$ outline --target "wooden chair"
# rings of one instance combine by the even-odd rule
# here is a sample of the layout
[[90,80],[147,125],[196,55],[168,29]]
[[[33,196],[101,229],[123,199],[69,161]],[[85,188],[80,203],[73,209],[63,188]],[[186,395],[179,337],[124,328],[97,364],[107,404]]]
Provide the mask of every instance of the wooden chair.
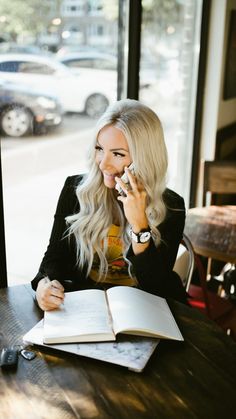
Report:
[[[185,232],[192,244],[195,255],[195,266],[197,270],[200,283],[199,287],[192,285],[188,293],[192,293],[197,306],[226,330],[228,330],[228,325],[233,317],[235,318],[235,308],[231,301],[224,299],[219,296],[222,288],[219,281],[219,295],[215,292],[209,291],[208,281],[212,276],[212,260],[220,261],[226,264],[230,262],[232,264],[236,264],[236,205],[234,205],[234,195],[236,195],[236,162],[224,161],[206,161],[204,167],[203,207],[191,208],[188,212],[186,217]],[[227,205],[216,205],[221,197],[226,198],[231,197],[232,201],[227,201]],[[202,257],[207,258],[207,268],[205,268]],[[210,200],[206,197],[210,192]],[[194,300],[191,304],[194,305]],[[233,333],[236,334],[236,329]]]
[[[236,247],[235,243],[236,227],[236,206],[206,206],[207,201],[207,195],[210,191],[210,204],[216,203],[216,196],[236,196],[236,161],[205,161],[204,166],[203,207],[204,208],[193,208],[189,210],[186,219],[185,231],[192,243],[194,250],[197,254],[208,258],[207,269],[207,277],[209,278],[211,271],[211,265],[212,259],[218,260],[227,263],[227,262],[236,263]],[[233,199],[227,203],[234,204]]]
[[216,195],[227,195],[236,194],[236,161],[204,161],[204,172],[203,195],[203,201],[202,199],[203,206],[206,206],[207,200],[207,193],[210,192],[211,194],[210,201],[211,205],[216,203]]

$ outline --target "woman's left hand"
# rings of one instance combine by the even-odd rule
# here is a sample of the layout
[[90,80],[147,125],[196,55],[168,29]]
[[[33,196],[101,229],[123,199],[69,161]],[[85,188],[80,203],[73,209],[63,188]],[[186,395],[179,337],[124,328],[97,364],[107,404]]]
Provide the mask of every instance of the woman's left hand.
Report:
[[137,232],[148,227],[148,221],[146,215],[147,198],[147,194],[143,186],[129,170],[128,168],[125,168],[125,172],[128,178],[130,186],[128,186],[118,177],[115,179],[122,189],[124,193],[124,197],[120,195],[116,198],[123,203],[123,207],[125,216],[133,231]]

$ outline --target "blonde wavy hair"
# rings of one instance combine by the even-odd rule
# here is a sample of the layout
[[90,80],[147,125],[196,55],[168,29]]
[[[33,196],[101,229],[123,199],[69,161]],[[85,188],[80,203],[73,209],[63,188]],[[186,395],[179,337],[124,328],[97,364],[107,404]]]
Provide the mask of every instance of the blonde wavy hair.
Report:
[[87,266],[87,274],[88,276],[92,267],[95,253],[100,260],[99,281],[103,280],[107,274],[108,266],[106,257],[108,229],[113,222],[113,214],[117,215],[121,229],[121,237],[124,244],[123,250],[124,258],[131,241],[128,232],[129,227],[113,190],[105,187],[102,174],[95,160],[97,138],[102,128],[109,125],[114,126],[122,132],[127,141],[131,158],[134,164],[136,177],[141,180],[147,193],[147,207],[146,212],[154,241],[157,247],[161,239],[157,226],[165,219],[166,209],[163,199],[163,193],[166,188],[166,177],[168,161],[162,126],[158,116],[149,108],[138,101],[129,99],[125,99],[116,102],[108,107],[106,111],[97,122],[94,142],[89,153],[89,162],[88,172],[76,189],[76,194],[79,201],[80,211],[76,214],[67,217],[66,220],[69,225],[68,233],[75,236],[77,252],[77,262],[80,268]]

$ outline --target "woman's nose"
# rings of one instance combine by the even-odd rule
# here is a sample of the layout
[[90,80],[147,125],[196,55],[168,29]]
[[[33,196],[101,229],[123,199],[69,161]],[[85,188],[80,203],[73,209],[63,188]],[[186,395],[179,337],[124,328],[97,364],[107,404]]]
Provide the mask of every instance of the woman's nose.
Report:
[[104,155],[100,162],[99,166],[101,170],[103,170],[109,167],[110,165],[110,160],[109,156],[106,156]]

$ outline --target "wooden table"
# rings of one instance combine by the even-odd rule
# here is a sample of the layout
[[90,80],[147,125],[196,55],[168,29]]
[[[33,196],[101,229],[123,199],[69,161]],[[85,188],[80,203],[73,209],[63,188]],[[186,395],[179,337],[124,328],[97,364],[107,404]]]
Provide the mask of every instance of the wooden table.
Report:
[[[236,404],[235,390],[236,386],[236,344],[213,323],[197,310],[172,301],[170,305],[185,339],[185,342],[162,341],[156,350],[143,372],[139,374],[118,366],[66,353],[38,351],[35,360],[27,361],[20,356],[16,372],[0,372],[0,417],[6,419],[22,419],[99,418],[103,419],[182,418],[235,418]],[[34,303],[33,294],[29,285],[22,285],[0,290],[0,330],[1,346],[19,344],[23,335],[41,319],[42,313]]]
[[199,255],[226,262],[236,263],[236,206],[207,206],[209,207],[190,208],[187,213],[185,228],[185,232],[192,242],[194,249]]

